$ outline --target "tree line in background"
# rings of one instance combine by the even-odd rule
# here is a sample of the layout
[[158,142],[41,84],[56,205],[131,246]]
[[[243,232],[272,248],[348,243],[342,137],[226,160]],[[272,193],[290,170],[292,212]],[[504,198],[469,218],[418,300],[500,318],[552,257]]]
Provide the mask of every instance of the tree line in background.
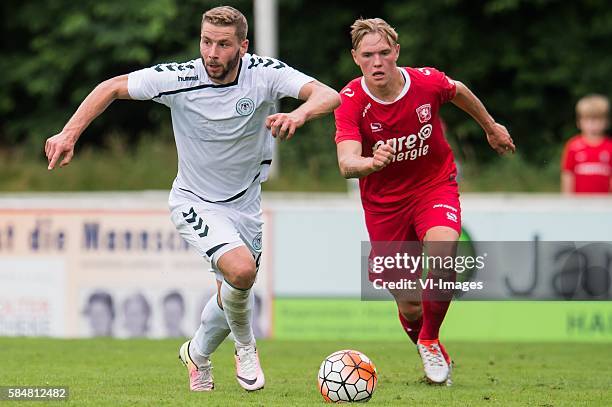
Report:
[[[363,2],[310,0],[279,0],[279,59],[340,90],[349,80],[361,74],[350,56],[349,25],[358,17],[383,17],[399,31],[401,45],[400,64],[412,66],[434,66],[468,85],[485,103],[495,118],[509,128],[521,155],[520,162],[535,170],[557,161],[562,143],[575,132],[574,105],[578,98],[592,91],[612,96],[610,41],[612,37],[612,10],[606,0],[565,1],[561,0],[483,0],[479,1],[427,0]],[[58,132],[87,93],[102,80],[161,62],[184,61],[197,57],[201,15],[203,11],[220,3],[216,1],[177,0],[83,1],[55,0],[29,2],[6,0],[1,3],[0,116],[0,150],[20,148],[39,154],[44,139]],[[164,107],[155,103],[117,102],[91,126],[81,144],[94,149],[109,142],[109,135],[120,134],[126,148],[135,147],[144,139],[164,137],[170,140],[170,116]],[[283,165],[290,172],[304,172],[311,178],[336,176],[333,117],[308,124],[293,140],[280,146]],[[442,113],[449,129],[448,136],[460,162],[485,164],[495,159],[478,126],[457,108],[445,108]],[[224,1],[242,10],[250,21],[251,53],[254,49],[252,0]],[[287,101],[283,109],[290,109],[296,102]]]

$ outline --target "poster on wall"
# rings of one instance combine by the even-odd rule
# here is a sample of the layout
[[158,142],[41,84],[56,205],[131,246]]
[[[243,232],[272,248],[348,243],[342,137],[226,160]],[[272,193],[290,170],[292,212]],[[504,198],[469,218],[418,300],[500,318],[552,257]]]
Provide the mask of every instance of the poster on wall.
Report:
[[[122,338],[141,337],[159,338],[192,336],[199,325],[201,311],[206,303],[216,292],[215,276],[210,270],[210,264],[183,241],[169,219],[167,209],[76,209],[55,208],[0,209],[0,335],[16,335],[74,337],[110,336]],[[257,337],[270,336],[272,307],[271,279],[265,268],[265,255],[254,292],[255,296],[254,326]]]
[[65,309],[64,305],[65,283],[65,271],[63,259],[45,258],[33,259],[2,256],[0,262],[0,336],[62,336],[65,331]]

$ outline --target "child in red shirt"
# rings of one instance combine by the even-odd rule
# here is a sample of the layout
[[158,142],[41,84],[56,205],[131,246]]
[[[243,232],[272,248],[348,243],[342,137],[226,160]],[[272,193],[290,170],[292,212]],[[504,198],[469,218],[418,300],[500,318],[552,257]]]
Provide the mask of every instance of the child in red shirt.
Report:
[[561,190],[563,194],[586,193],[601,193],[606,194],[612,192],[612,140],[604,134],[608,126],[609,102],[605,96],[593,94],[580,99],[576,106],[577,126],[581,133],[573,137],[566,143],[562,157]]

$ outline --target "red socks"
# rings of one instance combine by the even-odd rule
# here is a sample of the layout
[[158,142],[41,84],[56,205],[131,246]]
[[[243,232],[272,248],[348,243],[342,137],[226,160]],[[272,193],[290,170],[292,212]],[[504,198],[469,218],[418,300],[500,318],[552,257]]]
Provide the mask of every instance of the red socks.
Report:
[[450,305],[450,302],[435,301],[425,301],[422,303],[423,309],[423,316],[417,320],[409,321],[398,311],[400,321],[403,328],[412,341],[416,344],[418,339],[431,340],[437,339],[439,336],[439,330]]
[[[406,333],[415,345],[419,340],[420,333],[422,330],[423,318],[413,321],[408,321],[398,310],[399,319],[401,324],[403,328]],[[437,340],[437,334],[434,340],[422,339],[421,342],[425,342],[425,344],[432,342],[438,342],[441,351],[446,361],[450,364],[451,360],[446,350],[442,344]],[[439,330],[439,325],[436,331],[437,333]],[[448,309],[448,306],[445,308]]]
[[423,320],[422,317],[417,320],[409,321],[398,311],[400,322],[403,328],[406,333],[410,338],[412,342],[416,344],[419,338],[419,333],[420,333]]
[[439,338],[439,330],[450,305],[450,301],[422,301],[423,315],[423,322],[419,337],[420,339],[431,340]]

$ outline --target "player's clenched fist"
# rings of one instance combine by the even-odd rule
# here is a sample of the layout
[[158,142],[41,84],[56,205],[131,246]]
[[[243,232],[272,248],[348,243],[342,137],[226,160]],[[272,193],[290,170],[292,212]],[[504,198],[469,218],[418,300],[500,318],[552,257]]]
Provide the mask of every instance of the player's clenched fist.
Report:
[[305,123],[305,118],[302,117],[294,112],[290,113],[279,113],[268,116],[266,120],[266,127],[271,130],[272,136],[280,139],[281,140],[290,139],[294,134],[297,128],[301,127]]
[[384,168],[389,164],[390,164],[395,154],[395,150],[391,146],[387,144],[383,144],[375,150],[372,159],[372,169],[375,171],[379,171]]
[[63,154],[64,157],[59,166],[62,167],[69,164],[74,154],[74,149],[75,141],[67,135],[63,133],[59,133],[47,139],[45,145],[45,153],[48,160],[48,170],[52,170],[55,166],[57,162]]
[[508,131],[505,126],[495,123],[487,133],[487,139],[490,145],[494,150],[500,154],[504,154],[508,152],[515,152],[516,148],[511,137],[510,136]]

